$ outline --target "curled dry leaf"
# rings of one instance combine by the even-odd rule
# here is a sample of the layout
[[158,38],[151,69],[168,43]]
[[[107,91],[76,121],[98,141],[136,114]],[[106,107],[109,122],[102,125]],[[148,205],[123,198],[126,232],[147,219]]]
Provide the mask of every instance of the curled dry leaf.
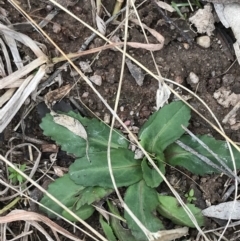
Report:
[[50,108],[58,101],[62,99],[62,98],[68,94],[71,89],[71,85],[69,83],[68,85],[62,86],[62,87],[52,91],[48,92],[44,97],[46,105]]
[[105,35],[106,33],[106,25],[102,18],[100,18],[96,13],[96,22],[98,30],[102,35]]
[[158,40],[159,44],[145,44],[141,43],[129,42],[126,44],[134,48],[142,48],[151,51],[157,51],[163,48],[164,44],[164,37],[159,33],[153,29],[149,28],[148,26],[143,23],[138,23],[140,22],[136,19],[130,19],[131,21],[132,22],[139,26],[143,26],[142,27],[150,32],[152,36],[153,36]]

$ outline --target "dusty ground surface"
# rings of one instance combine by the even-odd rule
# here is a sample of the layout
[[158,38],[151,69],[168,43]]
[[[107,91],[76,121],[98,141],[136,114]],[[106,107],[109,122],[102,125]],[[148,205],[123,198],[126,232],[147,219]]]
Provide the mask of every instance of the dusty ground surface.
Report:
[[[142,22],[161,33],[166,39],[163,49],[154,53],[157,65],[163,77],[171,79],[184,85],[191,90],[196,92],[209,105],[220,122],[232,107],[224,108],[218,104],[212,94],[223,85],[238,94],[240,83],[240,68],[236,62],[227,72],[227,78],[225,72],[233,63],[222,50],[216,35],[211,36],[211,44],[210,48],[205,49],[197,45],[194,39],[190,46],[177,31],[161,20],[161,16],[150,0],[139,8],[139,12]],[[150,76],[146,74],[142,87],[138,86],[127,68],[124,73],[124,78],[119,105],[119,116],[131,126],[140,127],[148,118],[154,110],[156,91],[159,83]],[[121,67],[121,53],[110,50],[105,50],[100,53],[97,58],[94,54],[81,57],[80,61],[93,61],[91,66],[92,72],[102,76],[103,81],[101,86],[95,86],[111,106],[114,106]],[[191,188],[195,189],[197,200],[196,204],[201,208],[206,208],[206,199],[213,204],[219,203],[223,194],[224,184],[227,178],[216,176],[208,176],[203,178],[187,173],[198,185],[185,176],[173,170],[169,170],[168,178],[172,181],[172,184],[178,183],[180,193],[184,194]],[[82,25],[62,11],[43,29],[66,53],[76,52],[87,38],[91,35],[91,31]],[[63,109],[70,108],[76,109],[76,107],[69,103],[69,95],[81,99],[82,103],[77,100],[88,116],[94,116],[81,104],[83,103],[103,120],[107,111],[105,107],[82,78],[76,83],[78,76],[71,77],[69,67],[62,75],[64,83],[74,85],[70,93],[64,100],[67,104]],[[25,132],[27,136],[39,139],[45,139],[39,126],[41,119],[39,112],[43,109],[38,105],[25,120],[26,127]],[[41,1],[30,1],[32,9],[28,11],[27,1],[21,1],[21,5],[37,22],[48,14],[49,4]],[[74,14],[92,26],[91,5],[89,0],[81,0],[74,6],[69,8]],[[156,70],[151,55],[147,50],[128,48],[130,54],[155,74]],[[191,129],[194,133],[201,134],[205,133],[210,134],[218,138],[218,134],[194,113],[191,122]],[[1,137],[1,153],[5,154],[8,149],[7,142],[14,135],[13,128],[20,119],[24,106]],[[36,31],[29,30],[25,33],[38,42],[44,43],[47,47],[49,56],[54,57],[58,54],[54,47]],[[1,6],[9,12],[8,18],[13,23],[25,22],[24,18],[8,3]],[[144,42],[144,37],[139,27],[134,26],[129,29],[128,41]],[[238,143],[240,139],[239,130],[231,130],[230,125],[224,125],[225,130],[228,136]],[[67,157],[61,152],[56,164],[67,168],[73,159]],[[189,84],[188,77],[191,71],[199,77],[199,85],[194,87]],[[193,99],[189,102],[207,117],[212,118],[197,101]],[[102,46],[105,42],[97,37],[91,43],[89,48]],[[114,1],[105,0],[103,4],[109,12],[113,11]],[[187,30],[184,21],[177,20],[177,15],[173,15],[174,19],[182,30]],[[219,226],[217,222],[210,220],[206,229]],[[54,33],[53,26],[57,22],[61,27],[60,32]],[[116,26],[110,24],[107,30],[107,34],[114,30]],[[58,88],[57,84],[50,86],[51,90]],[[149,36],[149,42],[155,42],[153,38]],[[195,38],[197,36],[189,31],[188,33]],[[42,94],[42,96],[50,90],[46,89]],[[228,82],[228,77],[235,80]],[[89,221],[94,225],[94,218]],[[117,32],[122,35],[122,29]],[[192,238],[197,233],[193,231]],[[57,69],[60,64],[53,67]],[[48,157],[43,154],[43,159]],[[17,132],[21,133],[21,127]]]

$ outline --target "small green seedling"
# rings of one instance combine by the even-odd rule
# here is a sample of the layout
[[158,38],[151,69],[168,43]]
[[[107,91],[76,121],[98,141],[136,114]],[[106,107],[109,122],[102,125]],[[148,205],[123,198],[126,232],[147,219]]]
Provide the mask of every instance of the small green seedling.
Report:
[[[13,184],[17,184],[18,181],[20,185],[22,183],[23,183],[24,180],[25,182],[25,178],[14,169],[12,167],[8,167],[8,169],[10,176],[9,174],[9,179],[11,180]],[[23,172],[24,172],[26,168],[26,164],[22,164],[24,165],[19,165],[19,169]]]
[[[186,14],[182,14],[181,10],[179,9],[182,7],[188,7],[191,5],[188,3],[177,3],[173,1],[172,0],[171,5],[175,10],[180,17],[181,18],[185,20],[187,19],[187,18]],[[194,0],[194,3],[191,3],[192,6],[196,6],[200,8],[201,8],[201,5],[198,0]]]
[[191,190],[187,193],[185,195],[186,198],[188,203],[191,203],[196,200],[196,197],[194,197],[194,189],[189,189]]

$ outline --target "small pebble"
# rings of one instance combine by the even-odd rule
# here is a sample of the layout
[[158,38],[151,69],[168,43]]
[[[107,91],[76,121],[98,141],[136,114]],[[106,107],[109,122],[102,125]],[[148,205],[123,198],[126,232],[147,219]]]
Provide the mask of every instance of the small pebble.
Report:
[[132,126],[132,132],[134,133],[138,133],[139,131],[139,127],[136,126]]
[[232,84],[235,80],[235,76],[232,74],[225,74],[222,79],[223,85],[227,87]]
[[183,83],[184,79],[181,77],[183,76],[177,75],[174,79],[175,82],[181,84]]
[[130,126],[131,125],[131,121],[129,120],[127,120],[123,123],[127,126]]
[[102,77],[99,75],[94,75],[90,77],[89,76],[90,81],[99,86],[103,85],[102,84]]
[[121,112],[125,111],[124,110],[124,106],[121,106],[120,109]]
[[61,30],[61,25],[57,23],[54,23],[52,29],[54,33],[59,33]]
[[197,41],[197,44],[204,48],[209,48],[211,43],[210,37],[208,36],[200,36],[202,37],[198,37],[196,41]]
[[189,77],[189,81],[193,84],[197,84],[199,82],[199,78],[195,73],[191,72],[190,71]]
[[110,122],[110,114],[109,113],[105,113],[104,118],[105,119],[103,119],[106,124],[109,124]]
[[130,111],[130,114],[131,116],[134,115],[134,111]]
[[84,92],[82,96],[82,98],[87,98],[89,96],[89,92]]
[[183,43],[183,46],[187,51],[190,47],[191,46],[187,43]]
[[91,67],[88,61],[80,61],[79,63],[81,70],[85,73],[91,73],[92,71]]
[[45,8],[49,13],[53,8],[53,6],[48,4]]
[[143,152],[139,149],[138,148],[135,152],[134,159],[139,160],[137,159],[142,159],[144,156]]
[[135,152],[136,148],[136,145],[132,145],[131,143],[130,148],[130,150],[133,152]]

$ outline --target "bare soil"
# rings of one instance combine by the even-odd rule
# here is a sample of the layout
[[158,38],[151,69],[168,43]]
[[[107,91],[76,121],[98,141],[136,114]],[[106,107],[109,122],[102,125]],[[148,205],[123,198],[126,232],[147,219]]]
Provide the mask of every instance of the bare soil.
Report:
[[[198,35],[191,32],[185,21],[179,19],[177,14],[170,16],[182,31],[188,30],[187,34],[194,40],[190,46],[176,29],[166,23],[150,0],[139,8],[139,14],[143,23],[161,33],[165,38],[165,44],[162,50],[153,53],[158,67],[163,77],[171,79],[182,84],[199,95],[214,112],[220,122],[231,109],[220,106],[213,97],[213,93],[222,86],[227,87],[235,92],[239,92],[240,78],[240,69],[237,62],[228,70],[233,62],[222,50],[221,46],[226,44],[218,41],[216,34],[211,37],[211,46],[205,49],[195,44],[195,39]],[[142,87],[138,85],[126,67],[124,74],[122,89],[119,105],[119,116],[130,126],[140,127],[155,110],[156,93],[158,82],[146,73]],[[97,54],[88,55],[79,59],[76,64],[80,61],[93,61],[91,67],[94,73],[102,76],[103,81],[101,86],[95,86],[112,108],[115,102],[121,68],[122,57],[121,53],[109,49]],[[179,186],[178,190],[182,194],[186,193],[190,188],[194,188],[197,199],[196,204],[201,208],[206,208],[206,200],[214,204],[221,202],[226,178],[217,176],[198,177],[186,172],[191,178],[169,168],[167,176],[172,183]],[[90,35],[91,31],[63,11],[59,11],[57,15],[44,29],[59,47],[67,53],[76,52]],[[77,83],[78,77],[71,77],[70,73],[71,69],[62,72],[63,85],[70,83],[73,87],[68,96],[64,99],[65,103],[63,109],[70,108],[76,109],[68,100],[69,96],[78,97],[94,113],[102,119],[108,111],[86,83],[81,79]],[[42,107],[37,106],[24,121],[26,126],[25,135],[38,139],[50,141],[42,133],[40,127]],[[37,23],[49,13],[50,3],[42,1],[30,1],[32,10],[28,10],[27,1],[21,0],[21,5]],[[68,6],[69,10],[89,25],[93,26],[91,0],[81,0],[74,6]],[[157,74],[151,55],[147,50],[128,48],[128,53],[150,70]],[[210,134],[217,138],[221,137],[199,117],[193,113],[190,129],[197,134]],[[19,122],[24,106],[19,113],[1,136],[1,153],[5,154],[8,149],[7,142],[14,135],[13,127]],[[33,39],[47,46],[49,56],[54,57],[59,54],[52,45],[42,36],[37,31],[21,29],[21,31],[28,35]],[[3,6],[9,13],[8,18],[13,23],[25,22],[24,18],[7,2]],[[128,40],[132,42],[145,42],[143,34],[139,27],[130,26]],[[56,164],[67,168],[72,161],[71,157],[68,157],[61,151]],[[228,136],[236,142],[240,141],[239,130],[231,130],[230,126],[225,124],[224,128]],[[194,98],[189,102],[198,110],[211,120],[211,116]],[[189,82],[188,77],[191,72],[195,73],[199,78],[199,86],[193,86]],[[104,41],[97,37],[90,44],[89,49],[104,45]],[[102,0],[103,4],[110,13],[114,6],[114,1],[108,0]],[[234,79],[233,83],[222,82],[227,71]],[[209,219],[206,229],[217,227],[218,223]],[[54,34],[53,27],[56,22],[62,27],[60,32]],[[117,27],[110,24],[107,29],[107,35]],[[43,91],[42,96],[50,90],[57,89],[57,84]],[[91,224],[98,227],[98,218],[90,220]],[[88,116],[93,116],[91,112],[80,103]],[[117,33],[122,36],[123,29],[119,29]],[[149,36],[149,42],[156,42],[153,38]],[[43,153],[43,160],[49,157]],[[27,54],[24,48],[22,54]],[[57,69],[60,64],[53,67]],[[21,133],[21,127],[17,132]],[[192,236],[196,235],[194,230]],[[187,94],[184,90],[182,94]],[[115,127],[120,127],[117,123]]]

